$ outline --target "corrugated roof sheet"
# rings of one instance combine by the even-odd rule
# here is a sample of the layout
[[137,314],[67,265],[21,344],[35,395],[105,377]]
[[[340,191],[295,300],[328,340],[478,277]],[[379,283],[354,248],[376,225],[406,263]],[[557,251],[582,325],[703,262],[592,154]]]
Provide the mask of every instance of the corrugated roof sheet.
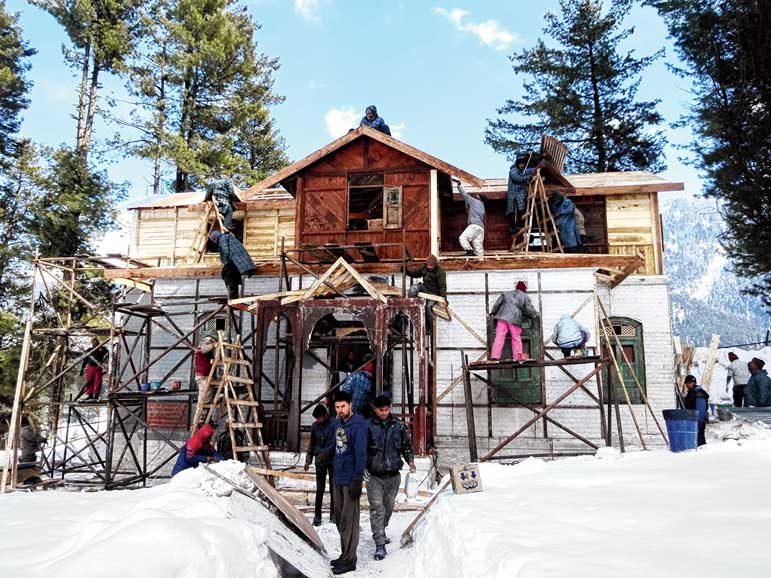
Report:
[[[658,192],[677,190],[683,190],[682,183],[673,183],[655,174],[645,171],[630,171],[625,172],[590,173],[586,174],[569,174],[563,175],[578,192],[582,189],[602,189],[612,193],[613,188],[632,187],[655,187]],[[470,193],[498,193],[506,191],[508,179],[504,178],[485,179],[484,187],[477,187],[464,183],[464,188]]]

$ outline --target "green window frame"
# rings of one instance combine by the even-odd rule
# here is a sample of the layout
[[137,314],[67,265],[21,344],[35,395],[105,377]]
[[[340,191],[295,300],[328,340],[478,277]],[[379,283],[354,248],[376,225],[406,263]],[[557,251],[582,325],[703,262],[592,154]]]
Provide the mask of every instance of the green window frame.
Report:
[[[632,404],[644,404],[643,399],[628,366],[624,360],[621,350],[625,351],[636,376],[647,396],[645,368],[643,327],[641,323],[630,318],[618,317],[610,317],[611,326],[618,340],[610,336],[614,354],[621,369],[622,377]],[[617,372],[612,362],[603,372],[603,394],[605,403],[611,403],[609,385],[612,381],[615,385],[617,397],[619,404],[625,404],[626,400],[621,382],[617,378]]]
[[[489,370],[489,380],[504,391],[490,387],[490,402],[502,404],[543,404],[542,377],[541,367],[517,367]],[[540,319],[524,318],[522,328],[522,340],[523,352],[528,354],[532,359],[540,359],[542,355],[542,344]],[[487,330],[489,347],[488,356],[495,338],[496,320],[492,319],[488,324]],[[503,360],[511,360],[511,335],[507,334],[501,358]]]

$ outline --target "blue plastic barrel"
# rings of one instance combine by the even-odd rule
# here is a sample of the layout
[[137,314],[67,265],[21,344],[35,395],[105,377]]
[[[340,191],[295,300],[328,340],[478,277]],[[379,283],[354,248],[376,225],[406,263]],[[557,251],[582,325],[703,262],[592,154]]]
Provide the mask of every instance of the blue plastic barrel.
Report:
[[697,448],[698,434],[698,410],[674,409],[676,410],[663,410],[663,414],[666,424],[670,445],[671,452],[678,452]]

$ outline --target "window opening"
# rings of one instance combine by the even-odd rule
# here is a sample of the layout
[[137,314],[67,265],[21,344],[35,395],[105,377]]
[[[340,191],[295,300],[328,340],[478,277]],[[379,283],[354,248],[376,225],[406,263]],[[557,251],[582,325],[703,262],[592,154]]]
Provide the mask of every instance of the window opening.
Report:
[[384,173],[351,173],[348,177],[348,230],[383,230],[384,179]]

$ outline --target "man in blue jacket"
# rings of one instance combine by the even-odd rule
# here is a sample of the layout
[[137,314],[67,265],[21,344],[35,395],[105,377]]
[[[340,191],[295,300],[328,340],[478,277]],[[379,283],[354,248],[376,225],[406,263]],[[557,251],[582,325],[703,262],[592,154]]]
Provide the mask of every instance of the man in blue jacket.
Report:
[[339,390],[335,397],[335,410],[338,417],[333,421],[334,435],[329,442],[328,454],[333,456],[333,481],[335,522],[340,535],[341,545],[341,556],[332,561],[333,574],[342,574],[356,570],[359,533],[360,501],[364,472],[366,466],[367,452],[368,421],[353,411],[351,393]]
[[412,447],[411,436],[404,423],[391,414],[391,399],[384,395],[380,395],[374,399],[374,415],[370,421],[369,427],[367,457],[367,470],[370,476],[367,485],[367,496],[370,508],[370,519],[372,532],[376,547],[374,558],[379,561],[386,557],[386,545],[391,541],[386,537],[385,530],[391,517],[401,482],[400,471],[403,465],[402,457],[408,464],[411,472],[416,471]]
[[365,111],[365,115],[360,122],[360,126],[366,126],[372,128],[390,136],[392,135],[389,127],[383,119],[383,118],[379,116],[375,105],[369,105]]
[[697,385],[697,379],[692,375],[688,375],[685,379],[685,386],[689,390],[684,400],[685,409],[697,410],[698,414],[698,446],[706,445],[705,433],[709,395],[701,386]]
[[576,253],[580,251],[581,246],[581,242],[576,220],[575,209],[575,204],[569,199],[555,191],[549,198],[549,207],[554,218],[560,242],[565,253]]
[[745,407],[753,406],[758,407],[764,407],[771,406],[771,379],[764,368],[765,362],[758,358],[754,358],[747,364],[751,375],[745,387]]

